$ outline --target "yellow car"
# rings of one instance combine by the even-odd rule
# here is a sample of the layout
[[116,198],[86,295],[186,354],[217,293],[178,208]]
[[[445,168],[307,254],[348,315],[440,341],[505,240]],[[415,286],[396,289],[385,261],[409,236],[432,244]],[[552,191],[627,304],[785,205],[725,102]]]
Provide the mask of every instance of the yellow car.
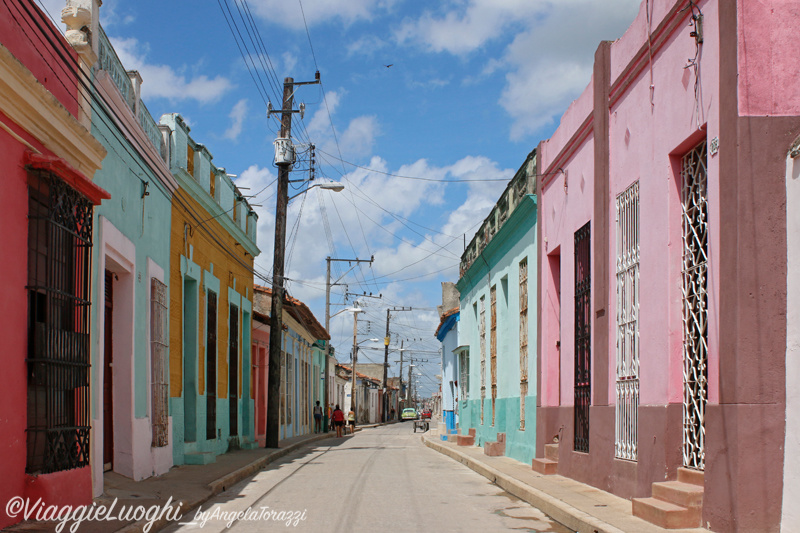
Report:
[[413,420],[417,419],[417,413],[415,409],[413,408],[406,408],[402,410],[401,418],[403,421],[408,420]]

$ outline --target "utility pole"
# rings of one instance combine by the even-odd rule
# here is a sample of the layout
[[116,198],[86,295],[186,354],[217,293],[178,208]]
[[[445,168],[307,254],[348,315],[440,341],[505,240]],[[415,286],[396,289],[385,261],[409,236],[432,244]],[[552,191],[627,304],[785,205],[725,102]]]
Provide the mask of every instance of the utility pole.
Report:
[[[331,284],[331,262],[335,261],[353,263],[368,263],[372,264],[374,260],[374,255],[369,260],[351,259],[337,259],[329,257],[326,258],[327,267],[326,282],[325,330],[330,335],[330,288],[334,285],[338,285],[338,281],[340,281],[341,277],[335,282]],[[324,394],[326,405],[323,414],[323,431],[327,432],[329,423],[328,416],[327,402],[331,402],[330,394],[332,389],[329,386],[329,377],[330,339],[325,346],[325,365]]]
[[[282,317],[284,294],[284,261],[289,174],[294,160],[294,150],[291,140],[291,127],[294,89],[295,85],[302,85],[319,83],[319,73],[317,71],[314,82],[296,82],[290,77],[285,78],[281,119],[280,138],[275,140],[276,150],[275,162],[279,166],[277,191],[272,290],[270,321],[268,392],[267,411],[266,436],[265,448],[277,448],[279,444],[279,428],[281,382],[280,369],[283,324]],[[271,103],[268,107],[268,116],[272,112]],[[301,113],[305,106],[301,105]]]
[[[404,306],[400,308],[395,307],[393,308],[387,308],[386,327],[386,334],[384,339],[385,351],[385,355],[383,373],[383,399],[382,404],[383,408],[382,413],[382,422],[386,422],[387,418],[388,404],[388,399],[387,394],[388,388],[387,384],[388,378],[388,358],[390,338],[390,311],[411,311],[413,308]],[[401,359],[402,357],[402,351],[401,353]],[[401,373],[402,371],[402,365],[401,367]]]
[[[353,314],[354,319],[353,338],[353,351],[351,380],[351,409],[354,413],[356,423],[358,420],[358,414],[356,402],[357,395],[356,392],[356,386],[357,382],[356,375],[357,353],[358,349],[357,338],[357,323],[358,311],[354,311]],[[353,431],[355,431],[355,425],[354,423]]]
[[[398,396],[398,400],[401,401],[402,392],[402,388],[403,356],[404,350],[403,345],[404,341],[401,341],[400,356],[399,382]],[[399,409],[399,404],[398,407]]]

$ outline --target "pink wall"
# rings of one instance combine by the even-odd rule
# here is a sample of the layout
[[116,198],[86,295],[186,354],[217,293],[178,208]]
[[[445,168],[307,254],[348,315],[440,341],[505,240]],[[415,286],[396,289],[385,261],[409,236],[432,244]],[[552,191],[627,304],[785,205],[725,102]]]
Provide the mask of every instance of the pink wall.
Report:
[[253,321],[252,336],[252,355],[254,367],[253,372],[253,384],[255,411],[255,437],[262,447],[266,441],[266,415],[268,383],[269,343],[269,325],[262,322],[257,318]]
[[800,20],[800,3],[796,0],[737,0],[739,25],[738,32],[739,76],[739,112],[741,116],[762,115],[783,116],[800,114],[800,92],[796,88],[800,86],[800,71],[797,67],[796,41],[797,25],[785,22],[789,20]]

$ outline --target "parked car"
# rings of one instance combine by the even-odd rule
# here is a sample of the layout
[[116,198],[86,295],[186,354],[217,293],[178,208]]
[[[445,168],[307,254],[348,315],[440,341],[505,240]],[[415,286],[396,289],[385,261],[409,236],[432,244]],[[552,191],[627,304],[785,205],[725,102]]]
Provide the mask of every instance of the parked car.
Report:
[[404,420],[414,420],[418,418],[418,415],[416,409],[412,408],[406,408],[402,410],[401,419]]
[[430,409],[423,409],[421,413],[421,418],[424,419],[431,419],[432,417],[432,413]]

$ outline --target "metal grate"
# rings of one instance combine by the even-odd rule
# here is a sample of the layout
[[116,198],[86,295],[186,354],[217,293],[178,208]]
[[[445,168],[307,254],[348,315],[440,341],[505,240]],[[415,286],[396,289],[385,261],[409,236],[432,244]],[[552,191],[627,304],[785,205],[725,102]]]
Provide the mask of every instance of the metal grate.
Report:
[[461,401],[467,401],[468,397],[469,371],[469,352],[465,350],[459,355],[459,366],[460,376],[459,380],[460,396]]
[[217,386],[217,294],[212,291],[208,291],[207,296],[207,322],[206,357],[206,370],[207,374],[206,389],[207,406],[206,411],[206,439],[216,439],[217,435],[216,420],[216,412],[217,404],[216,400]]
[[520,339],[519,355],[520,371],[520,430],[525,430],[525,401],[528,391],[528,262],[526,257],[519,264],[519,299],[520,321],[519,337]]
[[639,229],[639,182],[637,181],[616,198],[617,237],[617,258],[616,262],[617,292],[616,386],[615,457],[628,460],[637,460],[639,389],[639,260],[640,252]]
[[162,447],[168,445],[168,335],[167,286],[156,278],[151,278],[151,385],[152,447]]
[[480,423],[484,425],[484,407],[486,392],[486,343],[485,304],[485,295],[480,300],[480,320],[479,324],[480,346],[480,371],[481,375],[480,404]]
[[491,385],[492,426],[495,425],[496,414],[497,381],[497,320],[496,297],[496,286],[492,286],[490,290],[490,363]]
[[26,472],[33,474],[61,471],[88,465],[90,458],[89,382],[90,374],[90,291],[93,204],[57,177],[45,172],[32,172],[29,177],[28,250],[28,328],[27,373],[27,453]]
[[591,399],[591,325],[590,228],[589,222],[575,233],[574,238],[575,274],[575,325],[574,406],[574,451],[589,453],[589,415]]
[[706,148],[704,141],[683,157],[681,173],[682,177],[682,224],[683,246],[682,283],[683,358],[684,403],[683,412],[683,463],[686,467],[704,469],[704,451],[705,437],[704,418],[707,399],[707,308],[708,304],[707,287],[708,246]]
[[229,392],[229,434],[232,436],[238,435],[238,403],[239,373],[239,310],[237,306],[231,304],[230,308],[229,325],[229,366],[228,370]]

